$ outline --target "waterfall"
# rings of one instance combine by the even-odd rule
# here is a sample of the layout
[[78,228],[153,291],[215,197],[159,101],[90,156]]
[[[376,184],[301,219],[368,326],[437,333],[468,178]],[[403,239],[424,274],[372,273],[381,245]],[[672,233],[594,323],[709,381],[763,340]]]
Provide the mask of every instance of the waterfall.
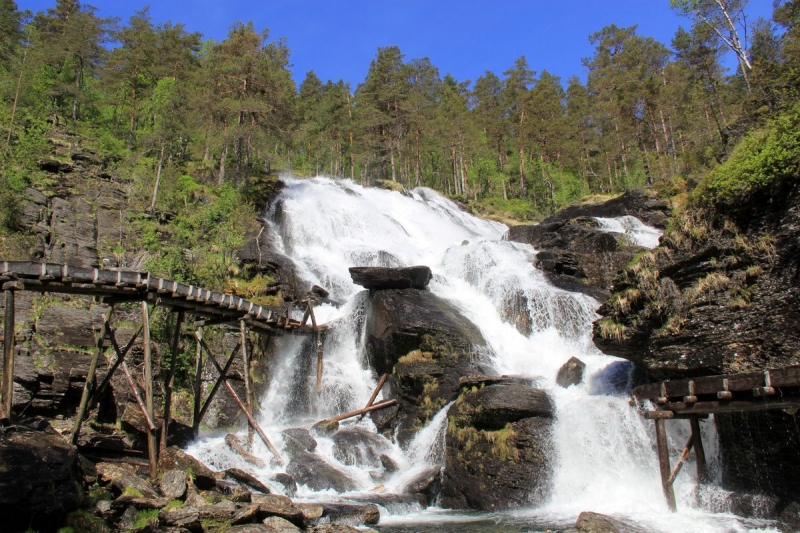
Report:
[[[285,178],[286,186],[265,217],[281,251],[293,259],[304,282],[325,286],[334,300],[346,302],[340,309],[327,305],[317,308],[317,323],[328,323],[322,395],[315,392],[315,368],[308,364],[315,340],[287,336],[268,371],[273,380],[260,401],[261,421],[280,449],[285,446],[280,430],[291,427],[308,427],[312,422],[363,406],[377,382],[365,359],[364,320],[367,292],[351,282],[349,266],[429,266],[435,275],[428,289],[450,302],[479,327],[488,344],[487,356],[498,374],[524,375],[549,392],[557,408],[554,433],[555,465],[551,500],[541,508],[526,510],[527,516],[562,524],[586,510],[632,518],[662,531],[743,531],[740,519],[728,514],[712,514],[698,509],[690,464],[676,482],[680,513],[668,512],[661,488],[652,427],[628,404],[626,384],[630,363],[600,353],[591,342],[591,328],[599,302],[587,296],[555,288],[532,264],[537,251],[528,245],[502,240],[507,226],[473,217],[433,191],[422,187],[406,193],[364,188],[350,181],[320,177],[304,180]],[[447,417],[445,407],[405,450],[386,439],[386,452],[405,472],[386,482],[387,487],[400,487],[410,469],[440,464]],[[209,435],[195,443],[188,451],[218,468],[245,465],[227,449],[219,436]],[[657,246],[659,233],[631,217],[597,220],[604,230],[625,233],[635,244]],[[361,491],[376,485],[365,470],[338,459],[329,440],[321,439],[317,452],[353,478]],[[584,382],[565,390],[554,385],[557,369],[573,355],[587,363]],[[686,442],[688,429],[675,423],[668,436],[675,457]],[[266,481],[279,467],[268,466],[254,473]],[[353,424],[375,432],[375,427],[367,417]],[[315,491],[301,487],[300,496],[315,498]],[[713,423],[706,422],[703,430],[713,438]],[[256,452],[269,456],[257,441]]]

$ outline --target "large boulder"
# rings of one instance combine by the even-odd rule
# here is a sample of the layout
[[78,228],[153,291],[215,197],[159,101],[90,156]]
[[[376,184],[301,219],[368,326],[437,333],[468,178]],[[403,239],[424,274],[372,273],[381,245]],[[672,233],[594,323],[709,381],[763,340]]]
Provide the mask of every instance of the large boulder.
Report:
[[332,489],[338,492],[346,492],[356,490],[357,486],[354,480],[348,475],[325,461],[321,456],[311,453],[301,453],[294,456],[287,466],[286,472],[295,479],[298,484],[303,484],[314,490],[320,491]]
[[445,454],[445,464],[441,485],[440,504],[445,507],[488,511],[529,506],[544,501],[551,476],[551,464],[552,447],[550,437],[552,429],[553,403],[545,392],[519,383],[499,383],[481,387],[475,386],[464,391],[449,410]]
[[78,508],[83,501],[81,469],[76,449],[59,436],[52,433],[15,427],[13,431],[0,432],[0,513],[3,531],[56,531],[66,514]]
[[400,424],[400,441],[410,438],[412,432],[425,424],[449,401],[456,397],[460,377],[487,371],[483,363],[488,349],[480,331],[449,302],[427,291],[412,289],[375,291],[370,298],[366,327],[368,356],[371,365],[378,374],[388,373],[391,377],[384,389],[384,396],[397,399],[399,403],[397,419],[388,422],[394,425]]
[[344,464],[373,468],[379,468],[383,467],[381,456],[389,452],[393,447],[390,441],[380,435],[361,427],[347,427],[339,430],[332,438],[334,445],[333,451],[335,458]]
[[371,290],[402,289],[425,289],[430,281],[432,276],[430,268],[426,266],[415,266],[399,268],[371,267],[351,267],[349,271],[354,283]]

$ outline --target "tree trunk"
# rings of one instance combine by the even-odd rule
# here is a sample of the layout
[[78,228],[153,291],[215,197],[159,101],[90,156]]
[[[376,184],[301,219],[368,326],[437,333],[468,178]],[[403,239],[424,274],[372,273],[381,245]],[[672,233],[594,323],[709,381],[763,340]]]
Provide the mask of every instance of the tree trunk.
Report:
[[157,174],[150,206],[150,212],[155,212],[157,196],[160,183],[160,179],[163,165],[165,149],[166,142],[162,140],[162,144],[160,153],[160,157],[157,169]]
[[224,183],[225,179],[226,165],[227,154],[228,148],[226,144],[223,148],[220,159],[220,167],[218,176],[217,185],[220,186]]

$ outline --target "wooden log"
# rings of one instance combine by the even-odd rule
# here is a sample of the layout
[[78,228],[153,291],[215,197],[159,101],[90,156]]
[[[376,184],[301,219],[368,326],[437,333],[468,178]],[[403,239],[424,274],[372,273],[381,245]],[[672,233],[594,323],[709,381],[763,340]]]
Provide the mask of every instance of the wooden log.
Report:
[[4,369],[2,389],[2,418],[10,418],[12,414],[13,400],[13,389],[15,346],[15,298],[14,291],[9,288],[4,290],[5,294],[4,333]]
[[77,444],[81,426],[87,410],[90,394],[95,384],[95,375],[98,361],[103,349],[103,343],[105,336],[105,332],[114,307],[109,306],[103,316],[103,326],[99,333],[96,333],[96,343],[95,348],[89,368],[87,372],[81,399],[70,438],[70,443],[74,445]]
[[312,328],[317,331],[317,324],[314,311],[312,302],[309,300],[307,303],[309,315],[312,323]]
[[319,334],[317,334],[316,339],[317,364],[316,385],[316,390],[318,394],[322,392],[323,359],[323,344],[321,341]]
[[171,346],[171,358],[169,374],[165,383],[164,415],[161,436],[160,447],[161,453],[165,450],[167,446],[168,435],[171,418],[171,404],[175,373],[176,373],[178,353],[180,346],[180,335],[185,313],[183,309],[178,309],[176,319]]
[[131,373],[125,361],[123,361],[121,365],[124,374],[134,397],[135,401],[143,415],[147,424],[148,428],[151,432],[155,432],[158,429],[147,409],[146,404],[142,399]]
[[[224,378],[231,366],[240,349],[240,345],[238,344],[233,350],[223,370],[223,373],[218,378],[211,390],[202,407],[199,414],[199,417],[196,422],[198,426],[202,419],[205,415],[210,405],[223,382]],[[200,337],[199,341],[202,348],[206,352],[208,359],[214,359],[215,364],[216,361],[204,341]]]
[[228,434],[225,438],[225,442],[231,449],[242,457],[247,462],[263,469],[266,465],[261,459],[248,452],[244,447],[236,436],[232,434]]
[[644,413],[645,419],[656,420],[671,419],[675,417],[675,415],[672,411],[666,410],[656,410],[652,411],[648,411]]
[[699,421],[698,417],[691,417],[690,422],[694,445],[695,457],[696,461],[697,477],[699,483],[708,483],[710,480],[706,460]]
[[198,326],[195,332],[196,344],[196,360],[195,371],[194,394],[193,425],[193,435],[196,439],[199,435],[201,400],[202,374],[203,362],[201,345],[203,330],[203,326]]
[[389,407],[397,403],[397,399],[389,399],[370,406],[371,407],[363,408],[358,410],[343,414],[333,418],[334,421],[339,421],[354,417],[365,414],[372,411]]
[[388,378],[388,374],[384,373],[380,379],[377,385],[364,408],[368,408],[373,405],[374,401],[379,393],[386,382]]
[[[143,331],[144,367],[144,375],[145,403],[146,411],[151,421],[154,417],[153,394],[152,357],[150,342],[150,329],[148,307],[146,302],[141,302],[141,310]],[[158,453],[156,429],[150,429],[147,436],[148,446],[148,458],[150,479],[156,480],[158,471]]]
[[247,410],[246,407],[226,378],[222,368],[213,356],[209,355],[209,359],[218,371],[229,393],[245,416],[250,424],[273,455],[280,464],[283,464],[283,460],[279,452],[272,444],[257,422]]
[[138,337],[142,331],[141,324],[134,334],[129,340],[125,347],[121,349],[120,348],[115,337],[115,333],[107,323],[105,331],[111,343],[116,355],[116,360],[107,372],[105,377],[92,396],[89,402],[90,409],[97,403],[109,384],[119,366],[124,362],[124,358],[130,350]]
[[662,483],[662,487],[669,509],[674,512],[677,510],[675,496],[673,487],[668,481],[671,473],[668,446],[664,419],[655,419],[657,449],[659,460],[659,466]]
[[683,466],[685,462],[688,458],[694,443],[694,435],[692,435],[687,442],[677,462],[668,479],[667,483],[671,486],[673,486],[675,479],[679,473]]
[[[244,374],[245,396],[245,401],[248,413],[253,414],[252,392],[250,378],[250,355],[247,346],[247,328],[244,320],[240,320],[240,341],[242,348],[244,363]],[[254,434],[252,426],[248,426],[248,444],[252,444]]]

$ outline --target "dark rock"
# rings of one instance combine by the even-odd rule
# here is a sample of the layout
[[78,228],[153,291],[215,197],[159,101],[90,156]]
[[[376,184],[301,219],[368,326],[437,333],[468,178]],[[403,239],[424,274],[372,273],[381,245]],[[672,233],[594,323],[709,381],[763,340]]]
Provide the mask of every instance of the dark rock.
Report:
[[425,494],[400,494],[381,492],[360,492],[347,495],[347,500],[357,502],[374,504],[385,509],[390,513],[399,515],[408,514],[410,509],[416,509],[421,510],[428,506],[430,500]]
[[548,394],[543,390],[520,384],[508,383],[502,383],[466,391],[460,396],[458,403],[451,408],[454,415],[462,418],[470,427],[487,430],[500,430],[510,423],[533,417],[552,417],[554,408]]
[[29,530],[56,531],[66,514],[78,508],[82,501],[80,466],[75,448],[67,444],[63,438],[51,433],[18,427],[11,431],[0,431],[0,513],[3,529],[9,531],[24,531]]
[[323,510],[323,518],[328,518],[331,523],[345,523],[351,525],[373,525],[378,523],[380,519],[380,512],[377,506],[373,504],[368,504],[364,505],[360,504],[336,503],[322,503]]
[[51,203],[52,215],[51,220],[50,247],[47,252],[47,262],[64,263],[74,266],[91,268],[99,266],[99,260],[97,252],[97,228],[92,205],[82,197],[72,199],[52,198]]
[[124,493],[113,501],[112,502],[112,509],[119,511],[132,507],[139,509],[159,509],[164,507],[168,504],[168,499],[159,497],[155,498],[145,497],[132,493]]
[[578,385],[583,379],[583,375],[586,365],[579,359],[575,357],[571,357],[558,371],[556,379],[556,383],[563,388],[567,388],[572,385]]
[[651,533],[649,530],[625,520],[618,519],[597,513],[591,512],[581,512],[576,522],[576,528],[578,532],[583,533]]
[[316,449],[317,443],[309,430],[302,428],[290,428],[282,431],[282,435],[284,436],[284,442],[287,453],[291,456],[297,453],[312,452]]
[[186,473],[180,470],[170,470],[165,472],[159,481],[160,490],[163,495],[171,500],[176,499],[181,499],[186,495],[188,477],[187,477]]
[[192,531],[201,531],[202,527],[200,517],[198,510],[190,507],[183,507],[159,512],[159,520],[161,524],[171,527],[180,527]]
[[379,435],[362,427],[348,427],[340,430],[334,434],[332,438],[334,443],[333,453],[337,460],[347,465],[355,465],[365,467],[382,467],[381,455],[389,452],[392,448],[391,442]]
[[269,488],[252,475],[238,468],[230,468],[225,471],[226,475],[240,482],[253,489],[261,492],[265,494],[270,494],[271,492]]
[[432,276],[430,268],[426,266],[416,266],[401,268],[369,267],[350,267],[349,271],[354,283],[374,291],[393,289],[425,289],[430,281]]
[[339,421],[332,419],[327,420],[323,420],[316,423],[312,426],[311,431],[320,436],[329,436],[334,434],[339,428]]
[[778,526],[783,533],[795,533],[800,532],[800,503],[793,501],[786,506],[780,514],[778,520]]
[[423,502],[426,506],[434,502],[440,490],[441,482],[441,468],[437,466],[433,466],[423,470],[408,482],[400,491],[409,494],[422,496],[424,498]]
[[317,491],[332,489],[338,492],[348,492],[356,489],[356,482],[346,474],[328,463],[317,454],[305,453],[292,458],[287,468],[287,473],[293,477],[297,482]]
[[224,531],[227,533],[267,533],[270,531],[265,525],[261,524],[244,524],[242,525],[236,525],[225,529]]
[[381,454],[380,457],[381,464],[385,470],[386,473],[389,474],[397,472],[400,468],[396,461],[395,461],[389,456],[385,454]]
[[232,519],[237,512],[237,507],[234,502],[227,500],[221,500],[211,505],[206,505],[198,508],[199,515],[201,519],[209,519],[217,521],[228,521]]
[[285,473],[278,473],[269,478],[273,481],[279,484],[284,487],[284,491],[286,496],[290,497],[294,497],[296,493],[297,489],[297,484],[292,476]]
[[154,488],[146,481],[138,476],[134,467],[123,463],[105,463],[101,462],[96,465],[98,475],[102,483],[112,487],[116,495],[131,495],[137,497],[151,499],[158,499],[159,497]]
[[202,490],[213,489],[216,485],[216,478],[214,472],[201,462],[188,454],[176,446],[170,446],[159,456],[159,470],[166,470],[177,469],[185,472],[192,477],[195,485]]

